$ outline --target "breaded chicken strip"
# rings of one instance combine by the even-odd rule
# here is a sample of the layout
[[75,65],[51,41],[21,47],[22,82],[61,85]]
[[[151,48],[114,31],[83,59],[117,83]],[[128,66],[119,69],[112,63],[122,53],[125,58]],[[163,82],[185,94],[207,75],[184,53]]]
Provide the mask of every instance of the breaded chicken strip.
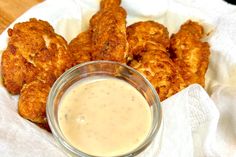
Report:
[[41,126],[46,126],[46,118],[45,111],[46,101],[48,94],[49,90],[53,83],[64,71],[72,66],[74,61],[72,56],[67,49],[67,42],[60,36],[55,33],[53,29],[48,22],[43,21],[34,19],[30,19],[30,21],[16,24],[13,29],[9,29],[8,33],[10,38],[7,49],[3,52],[2,59],[2,68],[3,82],[9,92],[13,94],[20,94],[19,102],[18,103],[19,107],[18,109],[21,116],[34,122]]
[[31,82],[37,78],[43,80],[40,73],[43,71],[47,71],[50,75],[54,75],[52,78],[58,77],[67,69],[72,66],[72,57],[70,53],[68,53],[66,41],[60,36],[54,33],[53,28],[47,22],[39,20],[34,19],[30,19],[30,21],[16,24],[13,29],[8,29],[9,40],[7,49],[3,52],[2,59],[2,67],[3,83],[10,93],[15,94],[19,94],[23,84]]
[[167,28],[160,24],[153,21],[147,21],[145,22],[139,22],[129,26],[127,29],[127,38],[129,45],[129,59],[133,59],[133,55],[141,55],[142,52],[147,42],[154,44],[152,45],[160,44],[163,46],[159,47],[158,45],[155,47],[163,48],[162,52],[168,52],[165,50],[168,50],[170,45],[169,34]]
[[94,15],[90,21],[90,25],[88,30],[79,34],[76,38],[71,41],[69,45],[69,50],[73,55],[76,61],[74,62],[77,64],[93,60],[110,60],[117,61],[125,63],[127,55],[128,43],[126,39],[126,28],[125,23],[126,13],[124,9],[119,6],[121,2],[120,0],[102,0],[100,4],[100,10]]
[[119,6],[120,4],[120,0],[102,0],[101,3],[101,7],[99,11],[91,18],[90,23],[90,28],[92,32],[92,42],[95,51],[92,54],[92,59],[95,60],[109,60],[116,61],[124,63],[126,62],[127,53],[128,49],[128,43],[126,39],[126,12],[123,8]]
[[[3,83],[4,85],[10,93],[15,94],[19,94],[22,87],[24,83],[29,81],[29,82],[33,80],[35,72],[34,73],[35,68],[30,64],[27,66],[31,67],[32,71],[29,71],[26,66],[27,61],[22,57],[20,53],[17,52],[15,47],[11,45],[9,45],[7,49],[3,52],[2,57],[2,63],[1,61],[2,67],[1,65],[2,71]],[[27,75],[27,73],[28,71],[32,73],[34,74],[32,75]]]
[[169,56],[167,49],[169,46],[169,41],[168,32],[166,28],[160,24],[152,21],[148,21],[146,22],[139,22],[132,25],[127,28],[128,40],[130,47],[129,51],[133,56],[133,60],[128,64],[132,67],[142,73],[152,84],[156,90],[159,95],[161,102],[167,98],[176,93],[185,87],[183,80],[178,70]]
[[75,64],[79,64],[87,61],[91,61],[91,53],[93,52],[93,48],[91,40],[91,31],[89,30],[81,33],[69,43],[69,50],[72,54],[74,56]]
[[31,21],[16,24],[13,29],[9,29],[8,33],[10,37],[9,41],[9,45],[15,47],[19,54],[21,54],[26,61],[32,64],[39,69],[52,72],[55,76],[59,76],[67,69],[71,67],[72,58],[67,50],[67,43],[64,38],[59,35],[55,34],[55,33],[52,27],[49,23],[41,20],[31,19],[29,20]]
[[120,6],[121,2],[121,0],[101,0],[100,5],[100,9],[108,9],[115,6],[115,7]]
[[205,74],[208,67],[210,51],[209,48],[209,44],[206,42],[202,42],[201,39],[203,37],[204,33],[203,27],[196,22],[188,21],[186,23],[182,25],[179,31],[171,37],[171,49],[172,57],[176,65],[180,67],[181,71],[180,72],[183,77],[183,78],[187,85],[193,84],[194,83],[198,83],[204,87],[205,83]]
[[18,110],[20,115],[25,118],[36,123],[47,123],[46,116],[46,103],[47,99],[50,89],[50,85],[46,83],[44,83],[38,80],[37,80],[27,84],[25,84],[22,89],[21,92],[19,99],[19,103]]

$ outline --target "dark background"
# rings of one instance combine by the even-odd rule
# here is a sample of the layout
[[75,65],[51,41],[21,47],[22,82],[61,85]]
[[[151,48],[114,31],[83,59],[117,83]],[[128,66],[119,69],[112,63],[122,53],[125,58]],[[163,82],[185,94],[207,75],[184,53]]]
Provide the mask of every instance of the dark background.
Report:
[[224,0],[227,2],[231,4],[232,4],[236,5],[236,0],[232,1],[234,0]]

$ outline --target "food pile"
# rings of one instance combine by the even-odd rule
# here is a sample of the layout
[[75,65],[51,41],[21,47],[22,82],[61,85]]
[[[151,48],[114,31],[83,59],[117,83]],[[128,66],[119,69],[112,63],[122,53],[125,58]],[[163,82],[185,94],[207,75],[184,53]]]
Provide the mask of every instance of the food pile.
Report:
[[102,0],[100,4],[100,9],[90,20],[89,29],[81,33],[68,44],[63,37],[55,33],[51,25],[47,21],[38,20],[33,18],[26,22],[16,24],[13,28],[8,30],[9,40],[7,48],[2,55],[2,67],[3,84],[11,94],[20,94],[18,105],[19,114],[23,117],[35,123],[40,126],[49,130],[46,117],[46,102],[50,89],[57,78],[66,70],[73,66],[87,61],[100,60],[108,60],[120,62],[129,65],[143,74],[152,84],[159,95],[161,102],[191,84],[198,83],[204,87],[205,79],[205,75],[208,65],[210,52],[208,43],[200,41],[205,34],[202,26],[196,22],[190,20],[183,24],[180,29],[176,34],[172,34],[170,38],[167,28],[161,24],[153,21],[148,21],[138,22],[126,27],[126,11],[120,6],[121,0]]

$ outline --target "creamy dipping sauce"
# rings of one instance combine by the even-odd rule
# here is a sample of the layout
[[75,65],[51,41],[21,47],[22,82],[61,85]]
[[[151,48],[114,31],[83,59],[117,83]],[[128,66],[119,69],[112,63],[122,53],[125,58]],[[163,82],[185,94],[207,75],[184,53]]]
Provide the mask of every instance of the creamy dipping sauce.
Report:
[[92,79],[85,79],[71,86],[62,97],[58,113],[58,119],[60,128],[63,134],[69,143],[81,151],[91,155],[100,156],[113,156],[125,154],[135,149],[143,142],[150,132],[152,120],[151,111],[149,105],[141,93],[131,85],[124,81],[118,79],[107,77],[99,78],[95,77]]

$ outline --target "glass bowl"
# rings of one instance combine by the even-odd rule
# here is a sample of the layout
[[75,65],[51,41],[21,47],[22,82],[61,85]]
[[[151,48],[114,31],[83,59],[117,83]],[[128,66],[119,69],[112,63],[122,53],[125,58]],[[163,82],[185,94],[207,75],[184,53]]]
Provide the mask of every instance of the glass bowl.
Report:
[[70,86],[79,81],[85,78],[96,76],[112,77],[117,78],[123,80],[127,82],[138,90],[144,97],[148,103],[151,111],[152,120],[152,124],[151,129],[149,134],[143,142],[138,147],[131,151],[116,157],[126,157],[135,156],[144,151],[150,144],[153,140],[157,133],[161,132],[160,128],[162,120],[162,112],[159,98],[156,91],[148,80],[138,72],[132,68],[126,65],[117,62],[109,61],[93,61],[77,65],[68,70],[57,79],[50,91],[47,102],[46,111],[47,115],[47,119],[53,135],[56,140],[64,151],[70,156],[91,157],[95,157],[79,150],[73,146],[67,141],[62,132],[59,125],[58,118],[58,110],[60,106],[60,101],[63,95]]

